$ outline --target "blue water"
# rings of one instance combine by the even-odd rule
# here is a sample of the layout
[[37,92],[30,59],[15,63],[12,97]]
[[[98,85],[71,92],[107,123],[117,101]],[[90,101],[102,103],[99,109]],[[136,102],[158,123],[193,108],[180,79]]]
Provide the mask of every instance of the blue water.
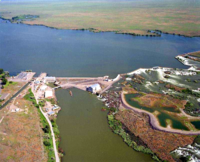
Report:
[[200,38],[188,38],[180,36],[166,35],[164,34],[160,37],[155,38],[149,37],[136,37],[128,35],[115,34],[111,32],[103,33],[94,33],[87,31],[60,30],[48,28],[43,26],[30,26],[22,24],[15,24],[7,23],[0,21],[0,67],[11,72],[11,74],[15,74],[23,70],[30,69],[36,72],[46,72],[50,75],[61,76],[101,76],[108,75],[114,78],[117,74],[129,72],[141,67],[151,67],[156,65],[183,68],[187,67],[177,61],[174,57],[179,54],[193,51],[200,50]]

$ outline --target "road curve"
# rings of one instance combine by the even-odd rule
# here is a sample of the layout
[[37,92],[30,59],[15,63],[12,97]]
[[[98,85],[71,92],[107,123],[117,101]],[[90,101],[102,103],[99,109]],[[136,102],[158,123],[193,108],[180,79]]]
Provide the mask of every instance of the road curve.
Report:
[[[53,141],[53,144],[55,156],[56,160],[55,158],[56,162],[60,162],[60,161],[57,149],[56,144],[55,136],[51,122],[48,117],[43,111],[40,106],[39,108],[40,110],[42,114],[43,114],[47,121],[50,127],[52,137]],[[37,103],[38,105],[38,101],[37,98],[36,98],[34,93],[33,93]],[[33,89],[33,85],[32,88],[32,92],[34,92]]]
[[200,135],[200,131],[186,131],[174,129],[161,127],[158,121],[155,116],[151,113],[148,112],[144,110],[139,109],[129,105],[126,101],[124,95],[123,91],[121,94],[121,102],[123,107],[127,109],[132,110],[138,113],[146,113],[149,117],[150,121],[149,121],[151,125],[153,128],[154,129],[166,132],[179,134],[192,135]]

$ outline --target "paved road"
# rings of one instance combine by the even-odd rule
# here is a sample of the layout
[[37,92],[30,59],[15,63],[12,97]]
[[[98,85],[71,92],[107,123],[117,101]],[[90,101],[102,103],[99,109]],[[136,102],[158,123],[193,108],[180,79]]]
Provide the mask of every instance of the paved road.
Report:
[[[48,117],[47,114],[45,114],[41,108],[42,107],[38,107],[40,108],[40,110],[46,119],[50,127],[51,131],[51,133],[53,141],[54,152],[55,154],[56,162],[60,162],[60,161],[57,149],[56,144],[55,136],[51,122]],[[34,92],[33,89],[34,91],[34,86],[33,85],[35,84],[32,84],[32,92]],[[35,97],[37,104],[38,102],[38,101],[35,95],[35,93],[33,93]]]

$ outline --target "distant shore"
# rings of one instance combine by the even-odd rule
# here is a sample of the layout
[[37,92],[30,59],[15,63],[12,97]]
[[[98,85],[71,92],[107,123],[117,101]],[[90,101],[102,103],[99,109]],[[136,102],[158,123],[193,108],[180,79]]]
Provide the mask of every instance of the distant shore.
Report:
[[168,34],[173,35],[186,37],[191,38],[196,37],[200,37],[200,35],[193,35],[191,36],[186,34],[182,34],[170,32],[166,32],[158,29],[142,31],[142,35],[141,32],[137,33],[138,32],[128,32],[121,30],[123,31],[109,30],[101,30],[93,28],[63,28],[59,28],[42,24],[35,23],[29,24],[31,23],[26,23],[29,21],[25,21],[15,22],[11,20],[13,19],[7,19],[3,17],[0,16],[0,19],[7,21],[11,22],[9,23],[22,24],[30,26],[41,26],[46,27],[51,29],[62,30],[72,30],[83,31],[87,31],[95,33],[114,32],[112,33],[119,34],[128,35],[132,36],[136,36],[151,37],[161,37],[161,34]]

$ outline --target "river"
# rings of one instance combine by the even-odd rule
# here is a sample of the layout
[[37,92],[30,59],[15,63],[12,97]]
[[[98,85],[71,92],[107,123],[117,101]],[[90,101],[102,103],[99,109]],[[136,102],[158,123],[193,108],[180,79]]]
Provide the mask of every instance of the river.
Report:
[[[129,72],[141,67],[163,66],[185,68],[181,63],[174,59],[176,55],[188,52],[199,50],[200,44],[200,38],[188,38],[180,36],[168,35],[164,34],[160,37],[153,38],[149,37],[134,37],[129,35],[115,34],[111,32],[103,33],[94,33],[87,31],[61,30],[52,29],[42,26],[30,26],[22,24],[13,24],[0,20],[0,67],[10,72],[12,76],[23,70],[31,69],[39,74],[41,72],[46,72],[50,75],[55,76],[101,76],[108,75],[115,78],[117,74]],[[102,103],[96,99],[96,97],[80,90],[73,89],[73,97],[70,97],[68,90],[56,90],[56,96],[62,109],[58,116],[58,124],[61,136],[61,146],[66,153],[62,161],[83,161],[92,162],[97,161],[112,162],[121,161],[125,162],[132,161],[152,161],[149,155],[137,152],[128,147],[122,140],[122,138],[112,133],[108,126],[106,118],[106,112],[101,112]]]

